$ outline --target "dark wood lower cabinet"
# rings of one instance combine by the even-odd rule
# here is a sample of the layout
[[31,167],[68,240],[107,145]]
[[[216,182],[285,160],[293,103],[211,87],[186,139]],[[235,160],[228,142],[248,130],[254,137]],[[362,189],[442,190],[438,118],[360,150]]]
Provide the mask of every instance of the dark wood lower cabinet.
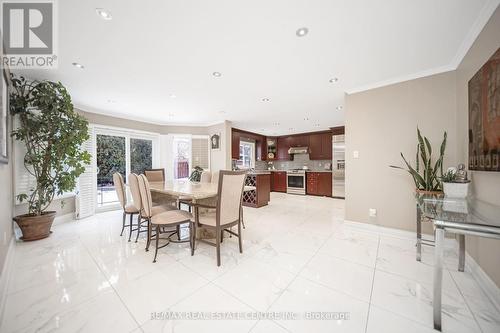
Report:
[[244,192],[243,199],[243,205],[251,207],[261,207],[267,205],[270,200],[271,180],[271,174],[248,174],[244,185],[253,186],[257,187],[255,190],[249,191]]
[[306,194],[310,195],[325,196],[332,196],[332,172],[306,172]]
[[286,171],[275,171],[271,172],[271,191],[276,192],[286,192],[287,188],[287,186]]

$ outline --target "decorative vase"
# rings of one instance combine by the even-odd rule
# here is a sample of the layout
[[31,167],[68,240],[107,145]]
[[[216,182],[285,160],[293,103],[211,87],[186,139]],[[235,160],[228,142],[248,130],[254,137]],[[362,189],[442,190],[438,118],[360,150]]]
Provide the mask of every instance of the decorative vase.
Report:
[[469,183],[459,183],[443,182],[443,188],[445,196],[445,197],[452,198],[462,199],[468,196]]
[[30,241],[42,239],[48,237],[50,234],[50,230],[53,222],[56,215],[56,211],[49,211],[47,212],[43,212],[42,215],[33,215],[27,214],[21,215],[14,217],[14,221],[17,223],[21,230],[23,235],[22,238],[23,241]]

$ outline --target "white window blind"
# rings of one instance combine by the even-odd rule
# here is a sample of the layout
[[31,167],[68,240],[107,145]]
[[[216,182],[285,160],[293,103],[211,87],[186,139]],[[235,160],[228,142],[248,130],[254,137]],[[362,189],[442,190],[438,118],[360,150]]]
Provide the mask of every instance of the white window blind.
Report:
[[77,187],[77,194],[75,203],[76,209],[76,218],[79,219],[94,215],[96,207],[96,177],[97,175],[95,169],[96,162],[95,161],[95,131],[93,125],[89,129],[89,139],[82,145],[82,149],[88,152],[91,156],[91,163],[85,166],[85,172],[79,176]]
[[210,162],[209,137],[198,137],[192,136],[192,166],[193,168],[197,166],[201,167],[205,170],[210,170]]
[[18,194],[25,194],[29,195],[32,189],[34,189],[36,185],[36,181],[35,177],[28,172],[25,167],[24,162],[24,157],[26,153],[26,147],[21,143],[15,140],[14,147],[14,178],[15,188],[16,204],[20,203],[17,199]]

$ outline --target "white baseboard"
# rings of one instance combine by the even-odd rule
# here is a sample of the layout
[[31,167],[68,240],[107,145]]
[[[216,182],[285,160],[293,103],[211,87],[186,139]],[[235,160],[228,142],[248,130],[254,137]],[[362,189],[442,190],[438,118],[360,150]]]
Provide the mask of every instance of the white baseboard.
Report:
[[466,253],[466,265],[470,270],[472,275],[477,282],[480,287],[488,298],[496,308],[500,312],[500,289],[490,277],[488,276],[474,259],[467,251]]
[[53,225],[58,225],[64,223],[70,222],[75,220],[76,219],[75,214],[73,211],[72,213],[64,214],[65,215],[56,216],[54,220]]
[[1,271],[0,280],[0,323],[2,322],[7,295],[7,290],[12,270],[12,266],[14,261],[14,248],[15,240],[14,236],[12,236],[8,247],[6,257]]
[[[500,289],[484,271],[469,253],[466,250],[466,258],[465,262],[467,267],[470,269],[472,275],[488,298],[496,308],[500,312]],[[416,239],[416,233],[414,232],[365,223],[351,221],[345,220],[345,223],[354,228],[365,231],[373,232],[390,236],[414,240]],[[458,248],[458,241],[454,238],[446,238],[445,241],[446,247],[451,247]]]

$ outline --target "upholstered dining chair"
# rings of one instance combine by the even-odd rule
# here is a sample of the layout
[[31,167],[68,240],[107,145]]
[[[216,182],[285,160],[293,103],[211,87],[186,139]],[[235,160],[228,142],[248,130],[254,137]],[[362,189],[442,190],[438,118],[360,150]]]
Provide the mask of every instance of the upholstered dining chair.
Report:
[[[194,220],[191,234],[192,240],[191,255],[194,255],[196,239],[196,228],[199,227],[210,229],[215,233],[215,243],[203,240],[199,240],[216,247],[217,262],[217,266],[221,265],[220,248],[224,231],[238,237],[240,254],[243,252],[242,245],[241,211],[244,183],[246,175],[246,171],[220,171],[218,182],[218,198],[215,206],[211,206],[194,203],[190,203],[194,208]],[[200,214],[199,208],[204,208],[212,210],[208,213]],[[238,233],[233,232],[230,228],[234,226],[238,226]]]
[[[139,211],[133,203],[128,204],[127,201],[126,190],[124,181],[123,176],[117,172],[113,174],[113,181],[116,193],[123,211],[122,228],[120,235],[121,237],[123,234],[123,232],[126,227],[130,228],[128,241],[132,240],[131,239],[133,226],[133,218],[135,214],[139,214]],[[127,214],[130,215],[130,221],[128,225],[126,225],[126,218]],[[138,217],[139,222],[140,217]]]
[[165,180],[165,169],[161,168],[159,169],[149,169],[144,171],[144,175],[145,175],[149,182],[164,182]]
[[[150,188],[148,180],[145,175],[141,175],[138,177],[142,206],[141,216],[148,222],[148,236],[146,248],[148,252],[152,237],[155,236],[155,254],[153,262],[155,264],[159,248],[160,249],[166,246],[170,243],[170,237],[176,233],[177,233],[177,227],[188,222],[191,228],[191,224],[192,214],[188,212],[176,209],[154,214]],[[168,241],[163,245],[159,247],[160,233],[168,234],[167,238],[161,238]],[[155,234],[153,235],[152,232],[154,228]],[[168,228],[174,228],[169,230],[167,230]],[[190,236],[190,244],[192,238]]]
[[[136,228],[131,231],[137,231],[136,238],[135,242],[137,243],[140,233],[149,231],[147,226],[148,220],[143,218],[144,212],[142,203],[142,199],[139,186],[139,176],[133,173],[129,175],[129,186],[133,201],[134,205],[139,212],[139,216],[138,221]],[[157,205],[152,207],[152,212],[154,216],[158,214],[166,211],[175,209],[175,207],[167,204],[162,205]],[[141,229],[144,227],[144,230]]]
[[200,182],[203,183],[210,183],[211,181],[212,173],[209,171],[205,171],[207,170],[203,171],[200,177]]

